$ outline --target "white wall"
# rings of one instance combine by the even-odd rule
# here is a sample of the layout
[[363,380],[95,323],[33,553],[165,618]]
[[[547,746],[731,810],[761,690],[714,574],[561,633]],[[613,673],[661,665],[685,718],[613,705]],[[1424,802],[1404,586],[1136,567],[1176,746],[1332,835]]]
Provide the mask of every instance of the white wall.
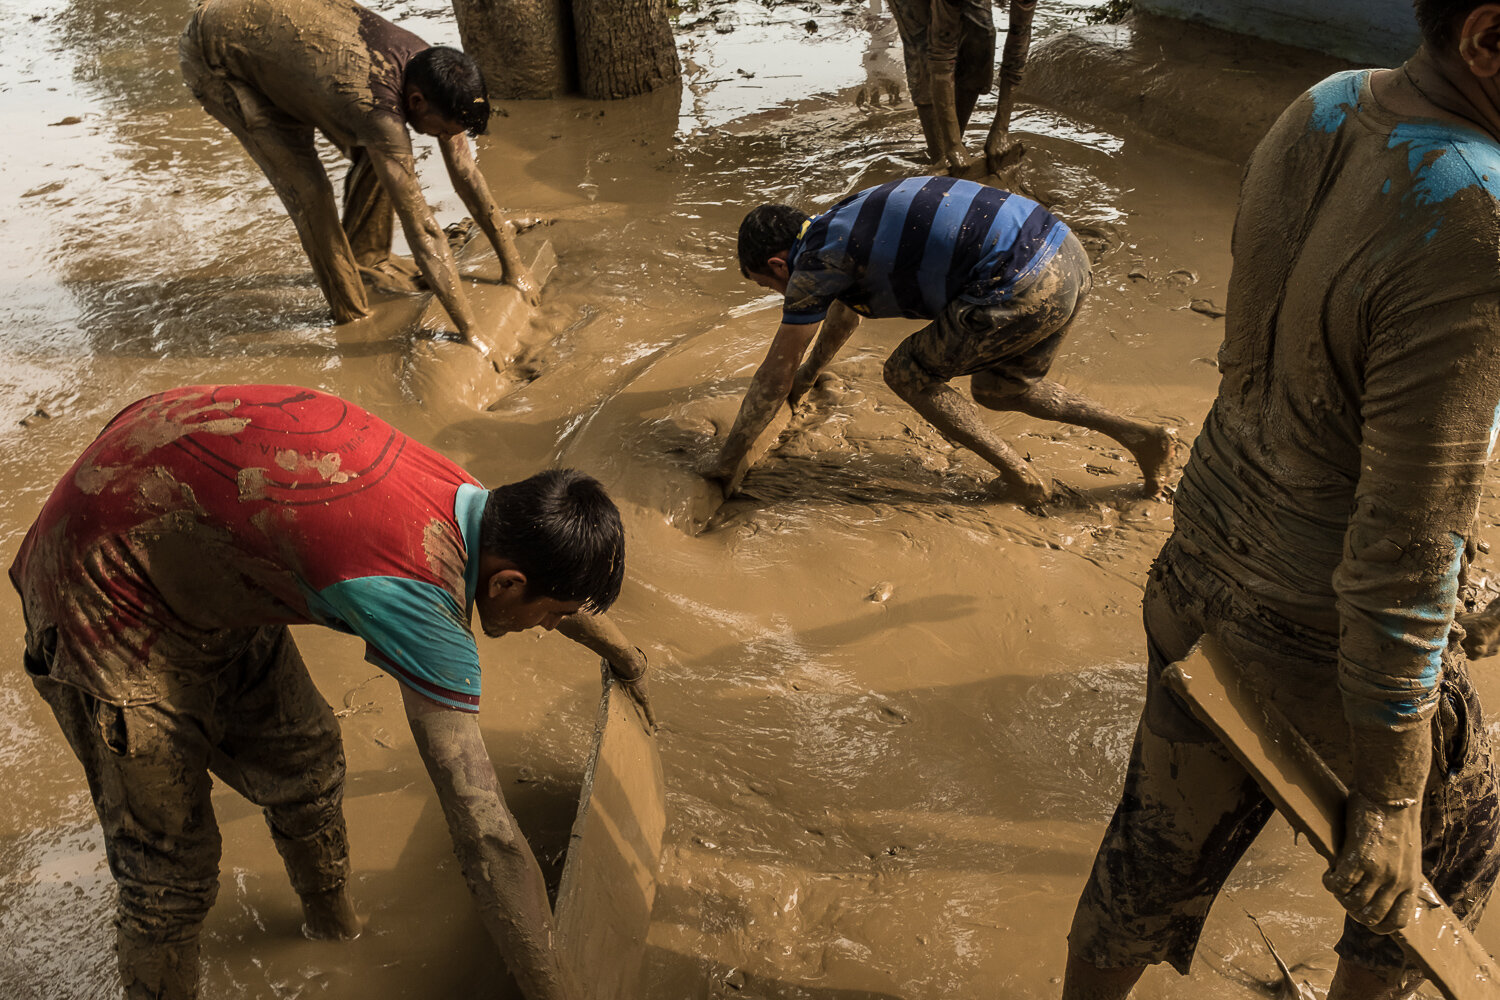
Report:
[[1136,0],[1138,6],[1150,12],[1203,21],[1218,27],[1340,56],[1354,61],[1379,65],[1394,65],[1415,50],[1419,36],[1409,0]]

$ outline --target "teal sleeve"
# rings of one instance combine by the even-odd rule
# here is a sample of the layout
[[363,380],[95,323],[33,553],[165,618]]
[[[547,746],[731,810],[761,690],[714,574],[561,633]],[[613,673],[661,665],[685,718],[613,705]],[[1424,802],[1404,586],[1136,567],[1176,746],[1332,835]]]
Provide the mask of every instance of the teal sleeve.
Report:
[[340,626],[367,641],[367,659],[423,695],[457,710],[477,712],[480,692],[480,671],[476,643],[462,609],[452,594],[433,584],[399,577],[373,576],[342,581],[309,596],[309,604],[334,627]]

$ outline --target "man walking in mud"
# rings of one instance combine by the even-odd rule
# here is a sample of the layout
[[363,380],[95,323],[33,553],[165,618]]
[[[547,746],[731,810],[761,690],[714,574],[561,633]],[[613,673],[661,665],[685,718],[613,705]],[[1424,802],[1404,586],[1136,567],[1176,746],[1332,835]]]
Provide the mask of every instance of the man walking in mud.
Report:
[[1050,499],[1050,490],[1023,458],[984,424],[977,410],[947,383],[972,374],[971,397],[984,407],[1073,424],[1104,433],[1128,449],[1141,467],[1149,496],[1164,495],[1178,445],[1170,430],[1115,413],[1045,377],[1090,287],[1092,274],[1085,249],[1064,223],[1030,199],[968,181],[935,176],[891,182],[856,193],[815,218],[789,205],[762,205],[745,216],[737,238],[742,275],[784,296],[782,320],[719,455],[703,467],[706,477],[725,483],[784,402],[797,403],[853,332],[861,316],[922,318],[933,322],[898,345],[883,369],[887,385],[940,431],[999,469],[996,494],[1028,506]]
[[1462,920],[1475,925],[1500,869],[1500,810],[1488,736],[1453,624],[1459,580],[1500,412],[1500,52],[1500,4],[1458,0],[1416,0],[1425,45],[1403,68],[1340,73],[1318,84],[1284,112],[1255,153],[1245,175],[1235,233],[1221,387],[1176,494],[1175,529],[1152,570],[1143,603],[1149,661],[1146,699],[1121,798],[1074,916],[1063,996],[1069,1000],[1125,998],[1147,965],[1166,961],[1186,975],[1209,907],[1230,871],[1274,810],[1254,780],[1158,679],[1205,634],[1216,636],[1248,682],[1283,712],[1350,789],[1344,845],[1323,882],[1347,910],[1330,1000],[1407,997],[1422,977],[1389,933],[1410,921],[1423,874]]
[[197,995],[199,933],[218,888],[220,840],[210,799],[210,772],[262,808],[305,916],[304,934],[317,938],[352,938],[363,926],[346,892],[349,867],[342,800],[345,767],[337,721],[310,678],[286,625],[313,622],[363,637],[369,661],[396,678],[416,745],[438,794],[466,880],[501,954],[529,1000],[559,1000],[578,995],[554,948],[551,912],[540,870],[506,806],[478,726],[481,663],[468,621],[476,608],[486,636],[554,627],[603,657],[645,708],[644,658],[603,614],[619,594],[624,572],[623,536],[617,509],[596,481],[573,471],[552,471],[487,492],[455,464],[338,397],[297,387],[247,385],[183,387],[138,401],[116,416],[58,484],[23,543],[9,574],[22,599],[26,624],[25,667],[85,769],[118,892],[118,962],[128,999],[187,1000]]
[[[399,286],[411,276],[391,254],[393,212],[399,218],[421,275],[446,309],[459,335],[474,344],[475,324],[444,234],[423,197],[407,127],[436,138],[455,191],[496,250],[506,278],[534,306],[539,294],[533,277],[522,262],[464,135],[485,133],[491,111],[482,75],[471,58],[452,48],[434,47],[350,0],[204,0],[193,14],[180,41],[182,71],[187,84],[204,108],[233,133],[271,182],[292,219],[336,323],[346,323],[370,315],[364,279],[380,287]],[[342,222],[314,144],[317,130],[353,161],[345,182]]]

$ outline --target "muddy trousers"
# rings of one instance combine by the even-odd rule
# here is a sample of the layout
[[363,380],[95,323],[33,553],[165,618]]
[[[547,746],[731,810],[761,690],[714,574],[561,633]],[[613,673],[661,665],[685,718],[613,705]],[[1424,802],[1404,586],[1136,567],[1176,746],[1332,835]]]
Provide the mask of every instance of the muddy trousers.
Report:
[[[184,80],[204,109],[229,129],[268,178],[292,220],[335,322],[349,322],[369,315],[368,298],[360,276],[358,251],[350,244],[365,248],[370,240],[379,241],[378,228],[370,237],[357,228],[360,222],[383,218],[388,254],[391,202],[384,200],[385,216],[370,207],[366,185],[346,185],[346,198],[356,187],[365,200],[365,207],[346,212],[342,224],[331,184],[314,146],[314,129],[281,111],[253,87],[208,64],[198,33],[198,19],[194,16],[181,38],[179,52]],[[361,150],[345,150],[346,155],[357,154],[355,169],[363,162],[369,184],[381,188]],[[352,240],[344,224],[352,220],[356,226]]]
[[337,721],[312,682],[295,645],[284,626],[245,630],[247,639],[239,654],[220,672],[152,704],[123,707],[102,702],[79,689],[51,679],[45,656],[28,651],[26,666],[40,695],[47,701],[84,770],[103,831],[108,863],[118,888],[117,927],[122,977],[128,998],[191,998],[196,996],[198,935],[218,890],[221,839],[210,800],[211,773],[262,808],[294,889],[301,896],[338,890],[348,880],[349,864],[342,801],[345,766]]
[[[1160,680],[1162,669],[1184,657],[1205,632],[1212,633],[1239,665],[1243,676],[1281,711],[1336,774],[1350,784],[1353,766],[1336,675],[1337,641],[1303,627],[1233,589],[1204,564],[1189,544],[1174,536],[1151,569],[1143,604],[1148,653],[1147,694],[1120,800],[1075,913],[1069,941],[1072,954],[1100,968],[1127,968],[1165,961],[1186,976],[1210,908],[1226,879],[1275,810],[1255,780]],[[1431,721],[1432,765],[1422,802],[1423,870],[1438,893],[1471,928],[1476,925],[1500,873],[1500,790],[1483,714],[1461,650],[1453,646],[1445,653],[1437,710]],[[1342,961],[1415,985],[1422,977],[1396,941],[1347,918],[1335,950]]]

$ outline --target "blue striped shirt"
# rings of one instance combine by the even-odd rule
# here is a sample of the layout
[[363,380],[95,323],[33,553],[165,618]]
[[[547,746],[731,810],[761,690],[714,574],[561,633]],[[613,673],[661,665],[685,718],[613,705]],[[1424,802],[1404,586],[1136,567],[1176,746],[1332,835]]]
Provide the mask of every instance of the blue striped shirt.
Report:
[[973,182],[946,177],[918,177],[879,185],[854,194],[806,224],[788,256],[790,275],[783,308],[783,322],[798,324],[821,322],[835,299],[864,316],[933,319],[955,299],[984,303],[1001,302],[1018,283],[1036,273],[1056,252],[1069,232],[1065,224],[1033,200]]

